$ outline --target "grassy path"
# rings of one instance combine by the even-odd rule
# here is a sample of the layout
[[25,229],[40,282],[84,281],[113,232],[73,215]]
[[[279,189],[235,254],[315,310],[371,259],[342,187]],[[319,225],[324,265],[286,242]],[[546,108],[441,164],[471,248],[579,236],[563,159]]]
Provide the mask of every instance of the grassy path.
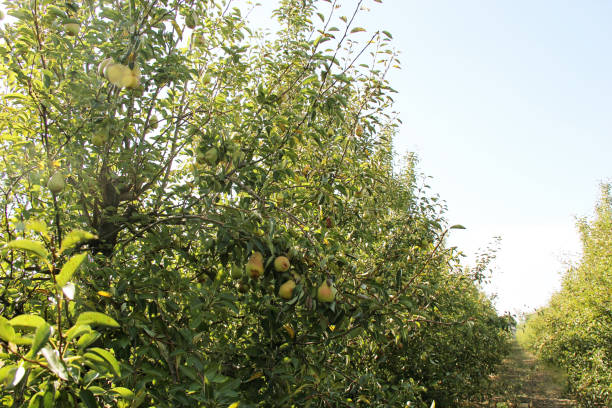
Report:
[[474,406],[483,407],[508,408],[512,407],[521,408],[556,408],[577,407],[575,401],[564,398],[564,379],[562,373],[541,363],[532,355],[521,348],[515,340],[512,346],[512,351],[504,362],[500,372],[494,379],[492,392],[493,398]]

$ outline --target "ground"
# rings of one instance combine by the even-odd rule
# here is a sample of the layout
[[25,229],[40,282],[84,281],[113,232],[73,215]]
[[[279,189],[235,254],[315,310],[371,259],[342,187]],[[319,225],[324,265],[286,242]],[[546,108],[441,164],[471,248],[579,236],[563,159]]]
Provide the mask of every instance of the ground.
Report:
[[491,395],[494,395],[489,400],[479,403],[474,403],[474,407],[515,408],[562,408],[577,407],[576,402],[568,398],[565,394],[565,380],[561,371],[548,366],[538,360],[532,355],[521,348],[515,340],[512,346],[512,350],[509,356],[504,361],[499,373],[493,379]]

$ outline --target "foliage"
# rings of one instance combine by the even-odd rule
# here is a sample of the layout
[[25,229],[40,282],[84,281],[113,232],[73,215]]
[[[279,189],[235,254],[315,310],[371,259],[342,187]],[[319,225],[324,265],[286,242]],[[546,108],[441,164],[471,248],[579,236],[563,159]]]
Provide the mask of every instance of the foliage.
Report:
[[522,344],[537,352],[540,357],[561,367],[567,371],[571,390],[584,407],[599,406],[609,406],[612,402],[612,313],[611,297],[612,289],[612,201],[610,195],[610,185],[602,185],[602,196],[596,208],[596,218],[591,222],[583,219],[578,222],[583,248],[582,260],[577,266],[569,269],[563,278],[562,289],[552,297],[549,305],[528,318],[517,334]]
[[[505,351],[510,319],[497,316],[488,299],[478,290],[479,275],[461,270],[456,249],[446,247],[442,204],[421,190],[411,156],[398,173],[393,168],[392,138],[399,122],[389,113],[392,91],[384,76],[398,63],[386,31],[367,35],[352,22],[362,5],[359,1],[352,15],[335,17],[336,7],[312,1],[281,1],[275,15],[283,28],[272,38],[250,29],[240,9],[219,1],[151,0],[67,2],[19,0],[6,3],[16,22],[3,28],[0,71],[6,83],[0,109],[2,239],[6,242],[42,235],[36,251],[54,255],[53,264],[71,265],[74,253],[88,253],[91,259],[75,275],[47,273],[14,243],[2,252],[1,314],[8,319],[25,312],[55,322],[55,344],[67,345],[65,329],[72,324],[87,325],[104,315],[120,327],[102,331],[91,345],[100,359],[113,355],[119,365],[100,363],[91,370],[105,373],[95,382],[58,380],[52,385],[89,407],[107,405],[172,407],[339,406],[429,406],[433,400],[449,404],[477,392]],[[56,281],[74,283],[78,297],[49,301],[48,292]],[[253,251],[263,254],[264,275],[255,280],[242,271]],[[51,382],[23,382],[20,397],[29,402]],[[337,291],[333,302],[317,301],[316,290],[327,279]],[[297,282],[289,301],[278,297],[279,286],[291,278]],[[289,257],[291,270],[279,273],[272,265],[279,254]],[[2,349],[12,348],[10,340],[1,340]],[[7,399],[16,398],[15,390],[7,389]],[[57,357],[66,365],[67,352]],[[90,389],[93,399],[79,392]]]

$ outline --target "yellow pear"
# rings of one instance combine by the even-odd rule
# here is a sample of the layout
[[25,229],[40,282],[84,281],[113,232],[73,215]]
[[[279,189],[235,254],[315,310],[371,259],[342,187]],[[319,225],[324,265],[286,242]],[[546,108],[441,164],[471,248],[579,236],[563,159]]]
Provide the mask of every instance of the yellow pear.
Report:
[[128,88],[132,89],[136,88],[141,85],[140,84],[140,80],[141,74],[140,69],[138,66],[134,66],[130,73],[130,77],[125,81],[126,85],[124,85]]
[[355,132],[356,136],[360,136],[359,137],[363,135],[363,131],[364,131],[363,127],[359,124],[358,124],[355,129]]
[[256,251],[251,255],[246,265],[246,271],[249,276],[254,279],[258,278],[262,275],[264,270],[263,263],[263,256],[260,252]]
[[114,85],[121,88],[126,86],[132,82],[132,72],[129,67],[121,64],[115,63],[111,63],[106,66],[105,73],[107,79]]
[[320,286],[317,291],[317,299],[321,302],[333,302],[335,298],[336,290],[332,286],[330,280],[325,280]]
[[292,279],[287,281],[280,286],[279,291],[278,293],[280,297],[287,300],[292,298],[293,296],[293,291],[296,286],[296,282]]
[[65,183],[63,175],[59,172],[56,172],[56,173],[52,175],[47,184],[47,186],[51,192],[55,195],[60,193],[64,190],[65,186]]
[[274,263],[274,267],[277,272],[286,272],[290,267],[290,262],[288,258],[284,256],[279,256],[275,258]]

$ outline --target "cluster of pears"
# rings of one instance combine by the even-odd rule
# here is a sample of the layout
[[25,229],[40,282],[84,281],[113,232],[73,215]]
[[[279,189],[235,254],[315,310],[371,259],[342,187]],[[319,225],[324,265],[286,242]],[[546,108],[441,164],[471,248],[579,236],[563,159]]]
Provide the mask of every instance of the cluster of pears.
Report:
[[140,83],[141,73],[139,67],[136,65],[132,68],[126,65],[114,62],[113,58],[106,58],[98,65],[98,74],[106,78],[112,84],[120,88],[126,88],[133,89],[139,87]]
[[[263,275],[264,271],[263,256],[261,252],[255,251],[249,258],[245,266],[246,271],[248,276],[253,279],[257,279]],[[317,290],[317,300],[321,302],[329,303],[334,301],[337,291],[330,280],[326,279],[321,284]],[[278,295],[283,299],[288,300],[293,297],[293,293],[300,279],[299,275],[294,273],[291,278],[284,282],[279,288]],[[291,264],[289,259],[283,255],[275,257],[273,265],[275,271],[281,273],[289,271]],[[234,269],[232,269],[232,276],[234,276]]]

